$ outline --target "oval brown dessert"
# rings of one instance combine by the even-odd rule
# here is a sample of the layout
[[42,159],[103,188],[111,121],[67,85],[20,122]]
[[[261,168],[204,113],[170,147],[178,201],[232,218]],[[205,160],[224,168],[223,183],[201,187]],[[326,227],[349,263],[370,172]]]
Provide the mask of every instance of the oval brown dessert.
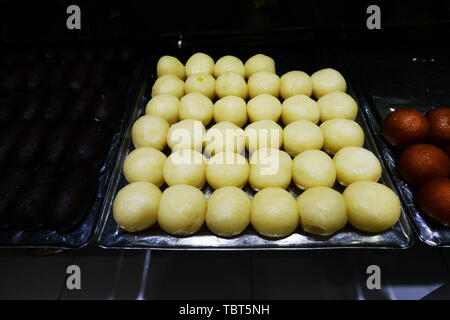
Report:
[[416,143],[422,142],[428,135],[430,128],[428,121],[424,115],[418,110],[411,108],[401,108],[389,114],[383,122],[382,127],[382,134],[389,144],[399,147],[406,147]]
[[441,108],[436,108],[427,112],[426,117],[429,121],[430,125],[430,129],[429,138],[431,142],[440,146],[444,147],[450,144],[450,108],[443,107]]
[[448,145],[445,150],[448,156],[450,157],[450,145]]
[[446,178],[435,178],[430,180],[421,186],[417,194],[417,201],[421,209],[429,216],[435,220],[448,227],[450,227],[450,179]]
[[444,151],[434,145],[426,144],[417,144],[406,149],[400,156],[397,163],[397,167],[402,177],[409,183],[418,186],[431,179],[437,177],[448,177],[450,173],[450,159]]

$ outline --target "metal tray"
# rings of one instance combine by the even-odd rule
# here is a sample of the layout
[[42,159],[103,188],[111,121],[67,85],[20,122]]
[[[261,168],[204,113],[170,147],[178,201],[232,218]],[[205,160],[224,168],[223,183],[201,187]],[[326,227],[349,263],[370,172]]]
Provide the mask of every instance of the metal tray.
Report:
[[[113,217],[112,209],[113,201],[118,191],[127,184],[122,171],[123,163],[128,153],[134,149],[131,138],[131,127],[135,120],[144,113],[145,106],[151,96],[151,88],[155,77],[154,72],[158,55],[147,60],[144,66],[146,73],[146,81],[144,81],[123,141],[120,147],[115,169],[105,202],[104,212],[97,236],[96,242],[101,248],[132,249],[193,249],[222,250],[294,249],[351,248],[409,248],[413,242],[412,232],[403,210],[399,221],[389,230],[382,233],[372,234],[361,232],[348,225],[341,231],[331,236],[325,237],[312,235],[303,231],[300,227],[290,236],[280,239],[272,239],[261,236],[250,226],[240,235],[230,238],[224,238],[213,235],[204,225],[201,230],[191,237],[178,237],[172,236],[165,232],[157,225],[137,233],[129,233],[119,228]],[[316,60],[324,58],[299,57],[297,51],[290,54],[269,53],[275,59],[278,73],[282,74],[290,70],[300,69],[309,72],[333,65],[342,70],[339,66],[330,63],[330,58],[325,58],[326,62],[317,63]],[[379,156],[371,134],[360,112],[357,119],[363,129],[366,137],[364,146]],[[392,183],[384,168],[381,182],[392,188]],[[292,183],[288,189],[296,198],[301,192]],[[202,190],[207,198],[214,190],[207,184]],[[190,51],[183,55],[181,49],[177,56],[184,61],[194,52]],[[252,197],[254,192],[248,184],[243,189]],[[244,59],[255,53],[248,53],[244,56],[239,54],[239,57]],[[226,53],[220,53],[212,57],[217,58]],[[315,60],[317,64],[310,65],[311,60]],[[342,191],[342,187],[335,185],[336,189]],[[348,92],[352,94],[350,86]],[[300,61],[299,65],[295,61]]]
[[111,138],[111,144],[103,164],[98,174],[96,197],[92,201],[91,206],[83,222],[74,231],[64,234],[60,234],[53,230],[44,228],[29,232],[18,230],[14,228],[8,228],[0,231],[0,248],[44,248],[67,249],[77,249],[85,246],[92,241],[95,232],[98,226],[100,214],[104,205],[104,201],[111,175],[114,170],[114,164],[119,148],[123,133],[126,128],[130,114],[130,109],[126,107],[137,98],[135,96],[138,89],[134,87],[139,81],[140,74],[137,67],[131,75],[118,80],[122,86],[127,86],[127,94],[125,98],[125,105],[121,119],[114,129]]
[[[412,225],[420,240],[430,246],[450,247],[450,228],[443,226],[424,214],[416,203],[414,190],[400,175],[396,168],[396,162],[401,152],[387,143],[381,135],[381,125],[384,118],[391,112],[400,107],[411,107],[416,108],[425,113],[437,105],[448,103],[449,93],[439,92],[442,85],[446,83],[441,77],[443,66],[435,65],[432,69],[429,63],[443,60],[436,56],[427,54],[427,58],[419,61],[412,59],[401,58],[400,62],[405,73],[412,74],[411,82],[403,85],[408,87],[403,92],[399,92],[399,97],[392,96],[371,98],[373,94],[370,85],[363,77],[354,86],[360,104],[360,108],[367,120],[369,127],[373,134],[373,138],[380,152],[383,161],[394,183],[395,188],[407,210]],[[432,94],[421,95],[419,87],[428,93],[430,90],[428,86],[432,87],[436,95],[431,98]],[[394,90],[398,90],[398,82],[393,81]],[[396,59],[395,63],[399,63],[396,56],[391,56],[391,59]],[[415,62],[413,68],[407,62]],[[442,84],[434,83],[439,80]],[[447,62],[447,71],[450,66]]]

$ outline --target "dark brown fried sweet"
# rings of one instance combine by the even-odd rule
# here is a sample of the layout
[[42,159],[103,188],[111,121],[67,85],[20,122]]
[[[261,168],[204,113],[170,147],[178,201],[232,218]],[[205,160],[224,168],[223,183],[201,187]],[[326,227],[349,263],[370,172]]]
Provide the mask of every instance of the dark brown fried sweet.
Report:
[[417,194],[417,200],[420,207],[426,214],[435,220],[448,227],[450,227],[450,179],[446,178],[435,178],[430,180],[421,186]]
[[12,122],[6,127],[5,127],[0,136],[0,164],[7,163],[12,163],[12,154],[16,145],[21,138],[24,133],[25,129],[25,124],[22,122]]
[[450,108],[436,108],[427,112],[426,116],[430,123],[430,131],[429,138],[432,143],[442,147],[444,147],[450,144]]
[[48,130],[48,124],[44,121],[39,121],[32,124],[25,130],[24,134],[19,141],[15,147],[15,151],[13,156],[13,160],[20,165],[28,165],[36,163],[42,150]]
[[67,89],[60,89],[50,96],[46,102],[41,115],[42,119],[49,121],[56,121],[61,119],[63,115],[66,110],[68,105],[72,98],[72,92]]
[[59,122],[56,126],[52,127],[46,141],[42,151],[41,159],[43,163],[52,164],[61,164],[65,157],[66,153],[73,141],[73,138],[76,136],[79,125],[78,123],[70,122]]

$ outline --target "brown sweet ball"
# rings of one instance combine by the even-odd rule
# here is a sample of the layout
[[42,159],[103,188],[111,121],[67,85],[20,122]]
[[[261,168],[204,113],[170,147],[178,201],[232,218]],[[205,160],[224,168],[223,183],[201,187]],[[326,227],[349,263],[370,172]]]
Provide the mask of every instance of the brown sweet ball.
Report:
[[401,175],[407,182],[417,186],[419,186],[431,179],[437,177],[442,177],[447,178],[450,174],[450,159],[444,151],[434,145],[426,144],[416,144],[406,149],[400,156],[397,163],[398,169]]
[[435,178],[430,180],[421,186],[417,194],[417,200],[420,207],[426,214],[435,220],[448,227],[450,227],[450,179],[446,178]]
[[407,147],[414,144],[422,142],[428,135],[430,128],[429,122],[421,112],[412,108],[401,108],[389,114],[382,123],[382,134],[389,144],[402,148],[403,147]]
[[450,157],[450,145],[448,145],[445,150],[448,156]]
[[426,117],[430,124],[430,129],[429,138],[431,142],[435,144],[443,147],[450,144],[450,108],[446,107],[442,107],[440,108],[436,108],[431,110],[427,112]]

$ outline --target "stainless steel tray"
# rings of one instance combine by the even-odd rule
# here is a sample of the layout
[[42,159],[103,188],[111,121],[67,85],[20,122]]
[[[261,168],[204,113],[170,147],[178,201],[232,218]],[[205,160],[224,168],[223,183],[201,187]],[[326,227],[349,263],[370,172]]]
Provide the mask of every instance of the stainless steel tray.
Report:
[[[122,171],[123,163],[128,153],[134,149],[131,138],[131,127],[135,120],[143,114],[146,104],[150,97],[151,88],[155,75],[150,71],[155,69],[157,59],[148,59],[145,66],[148,71],[148,81],[144,81],[125,135],[119,150],[119,154],[106,198],[104,210],[96,241],[99,246],[104,248],[147,249],[196,249],[222,250],[295,249],[380,248],[409,248],[413,242],[412,232],[403,210],[399,221],[389,230],[382,233],[372,234],[361,232],[349,225],[339,232],[331,236],[325,237],[312,235],[303,231],[300,227],[290,236],[280,239],[272,239],[261,236],[250,225],[241,235],[230,238],[224,238],[213,235],[205,226],[193,236],[187,237],[175,237],[165,232],[157,225],[137,233],[129,233],[119,228],[114,220],[112,210],[113,201],[118,191],[127,184]],[[379,157],[373,138],[360,111],[356,120],[362,126],[366,138],[364,147],[372,151]],[[291,57],[287,56],[279,57],[273,54],[279,73],[301,68],[292,63],[295,56]],[[392,182],[383,167],[383,174],[381,182],[392,188]],[[288,189],[296,198],[302,192],[292,184]],[[206,185],[202,190],[207,197],[214,191],[210,186]],[[243,188],[252,198],[254,194],[253,190],[248,184]],[[278,65],[278,60],[287,61],[287,64]],[[336,184],[335,188],[342,192],[342,187]],[[314,68],[317,70],[327,65]],[[351,87],[347,93],[352,94]]]
[[[442,81],[436,73],[442,74],[439,65],[434,65],[433,70],[429,64],[422,66],[419,64],[417,68],[426,68],[425,74],[419,70],[411,70],[411,64],[409,68],[407,63],[411,61],[410,59],[405,59],[404,73],[415,74],[404,93],[399,91],[399,96],[409,96],[409,98],[397,98],[393,96],[371,98],[370,90],[366,81],[362,79],[355,84],[354,89],[359,99],[360,109],[366,118],[370,129],[373,134],[373,138],[380,152],[383,162],[406,209],[412,225],[420,240],[430,246],[450,247],[450,228],[444,226],[438,223],[423,213],[417,204],[414,196],[416,191],[401,177],[396,168],[396,163],[401,151],[389,145],[384,139],[381,134],[381,125],[384,118],[395,109],[399,107],[411,107],[416,108],[425,113],[433,108],[433,103],[427,99],[423,99],[417,89],[415,96],[408,93],[414,91],[415,87],[427,88],[426,80],[436,76],[435,81]],[[439,84],[427,83],[439,93],[440,88]],[[447,103],[446,96],[441,94],[440,97],[445,100],[440,100],[440,104]],[[399,90],[400,85],[394,80],[395,90]],[[437,57],[433,57],[437,60],[442,60]]]

